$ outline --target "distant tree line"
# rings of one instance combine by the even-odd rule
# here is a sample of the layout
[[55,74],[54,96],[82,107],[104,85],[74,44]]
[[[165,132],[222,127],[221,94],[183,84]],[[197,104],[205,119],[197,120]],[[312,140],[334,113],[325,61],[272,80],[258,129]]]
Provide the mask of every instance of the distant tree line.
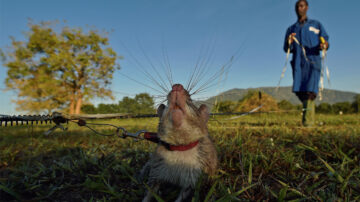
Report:
[[106,104],[100,103],[97,107],[91,104],[84,104],[81,109],[81,112],[87,114],[98,114],[119,113],[141,114],[151,114],[156,112],[155,108],[154,107],[154,101],[152,97],[148,94],[146,93],[140,93],[142,94],[137,94],[134,98],[126,97],[125,97],[120,101],[116,104]]
[[[294,105],[286,100],[281,100],[280,102],[274,103],[275,99],[268,94],[262,93],[262,98],[260,99],[255,92],[249,91],[247,95],[243,98],[237,101],[229,101],[229,100],[217,102],[216,103],[212,111],[215,112],[235,112],[248,111],[263,103],[262,111],[268,111],[280,109],[281,110],[301,110],[302,105]],[[341,113],[346,114],[356,113],[360,113],[360,95],[355,95],[353,103],[347,102],[341,102],[333,104],[326,103],[322,103],[316,106],[317,113],[330,114],[337,114]],[[252,106],[250,107],[244,107],[242,106]]]
[[[302,105],[294,105],[288,101],[284,100],[277,102],[274,98],[267,94],[262,92],[261,95],[255,91],[250,91],[243,98],[237,101],[230,101],[228,100],[216,102],[214,107],[212,108],[212,112],[238,112],[249,111],[261,104],[264,106],[260,109],[263,111],[284,110],[301,110]],[[135,98],[125,97],[116,104],[106,104],[100,103],[97,107],[91,104],[84,104],[81,109],[81,112],[87,114],[96,114],[119,113],[142,114],[151,114],[156,112],[153,98],[147,93],[136,94]],[[360,95],[356,95],[353,102],[341,102],[333,104],[326,103],[322,103],[316,106],[317,113],[330,114],[339,114],[340,112],[344,114],[360,113]]]

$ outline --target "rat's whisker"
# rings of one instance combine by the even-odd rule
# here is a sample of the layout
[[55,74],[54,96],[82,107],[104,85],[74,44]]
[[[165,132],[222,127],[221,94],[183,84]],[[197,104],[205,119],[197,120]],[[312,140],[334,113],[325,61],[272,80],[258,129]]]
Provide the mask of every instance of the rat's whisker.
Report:
[[207,68],[210,62],[210,64],[212,63],[214,59],[213,54],[214,56],[215,46],[215,40],[209,42],[205,52],[204,54],[204,58],[200,61],[200,64],[197,63],[196,70],[194,70],[195,77],[193,81],[192,79],[192,83],[188,89],[190,91],[211,71]]
[[129,79],[130,80],[131,80],[139,84],[149,88],[157,92],[162,94],[163,92],[148,85],[136,80],[137,79],[134,79],[122,73],[120,73],[121,75]]
[[157,99],[158,98],[166,98],[168,96],[164,95],[153,95],[153,98]]
[[[201,72],[200,70],[197,78],[192,88],[194,88],[202,79],[206,77],[206,75],[211,71],[207,68],[210,62],[210,65],[213,61],[214,57],[213,57],[215,50],[215,45],[214,43],[211,47],[209,44],[209,49],[207,59],[203,61],[202,66],[200,66]],[[215,41],[214,42],[215,44]],[[208,71],[205,71],[206,70]]]
[[[244,51],[243,45],[238,49],[236,50],[234,55],[224,64],[220,70],[214,73],[211,77],[201,84],[199,88],[192,93],[188,92],[192,95],[193,95],[208,89],[216,85],[215,83],[217,78],[221,78],[218,81],[218,83],[224,82],[227,76],[224,76],[224,79],[221,79],[222,77],[222,75],[228,75],[228,73],[233,64],[238,60]],[[245,43],[244,41],[243,44]]]
[[190,95],[193,95],[204,89],[208,89],[209,87],[207,86],[212,86],[216,85],[212,83],[216,82],[216,78],[221,78],[221,75],[224,74],[225,71],[229,71],[227,70],[229,69],[231,65],[229,67],[223,66],[220,70],[216,72],[207,80],[196,90]]
[[167,93],[168,91],[168,89],[166,88],[157,81],[143,66],[139,61],[126,46],[122,41],[121,44],[130,56],[130,57],[136,65],[135,66],[139,71],[145,75],[148,80],[154,84],[159,87],[163,90],[163,92]]
[[195,71],[196,73],[200,62],[202,59],[201,57],[204,46],[203,44],[200,50],[199,55],[195,64],[194,70],[190,73],[190,75],[189,79],[187,83],[186,90],[189,91],[190,91],[190,86],[192,83],[193,79],[195,75]]
[[168,80],[170,84],[170,86],[173,86],[174,83],[173,80],[171,67],[168,55],[166,49],[163,44],[162,49],[162,53],[164,64],[163,66]]
[[156,101],[155,104],[156,108],[157,108],[162,104],[163,104],[167,101],[167,97],[166,99],[161,99],[160,101]]
[[145,52],[144,49],[141,45],[138,39],[138,44],[140,48],[142,53],[149,63],[151,67],[154,71],[160,80],[161,83],[164,88],[166,88],[167,92],[168,91],[170,90],[168,89],[166,83],[161,75],[158,71],[156,67],[154,66],[152,62],[148,56]]

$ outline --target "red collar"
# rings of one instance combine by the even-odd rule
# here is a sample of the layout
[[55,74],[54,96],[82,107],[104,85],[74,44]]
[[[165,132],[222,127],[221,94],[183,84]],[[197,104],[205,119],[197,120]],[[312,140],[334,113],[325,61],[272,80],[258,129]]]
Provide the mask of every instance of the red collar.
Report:
[[184,151],[189,150],[195,147],[199,142],[199,140],[196,141],[186,145],[170,145],[169,143],[167,148],[171,151]]
[[165,146],[168,150],[173,151],[186,151],[191,149],[198,145],[199,141],[199,140],[196,141],[186,145],[172,145],[163,141],[161,141],[157,135],[157,133],[147,132],[144,133],[144,138],[148,140],[156,143],[160,143]]

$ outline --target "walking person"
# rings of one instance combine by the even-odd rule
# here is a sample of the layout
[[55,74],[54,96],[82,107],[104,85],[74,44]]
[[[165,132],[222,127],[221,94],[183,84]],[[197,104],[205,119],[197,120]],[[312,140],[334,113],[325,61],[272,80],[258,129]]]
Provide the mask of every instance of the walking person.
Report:
[[329,37],[324,28],[320,22],[307,17],[307,13],[309,6],[307,0],[298,0],[295,6],[295,10],[298,18],[297,22],[289,27],[286,32],[284,47],[286,53],[289,47],[293,57],[291,62],[293,77],[293,86],[292,90],[297,96],[303,104],[303,111],[302,124],[305,126],[311,126],[315,124],[315,99],[319,90],[319,83],[321,71],[321,62],[320,51],[329,49],[329,45],[328,41]]

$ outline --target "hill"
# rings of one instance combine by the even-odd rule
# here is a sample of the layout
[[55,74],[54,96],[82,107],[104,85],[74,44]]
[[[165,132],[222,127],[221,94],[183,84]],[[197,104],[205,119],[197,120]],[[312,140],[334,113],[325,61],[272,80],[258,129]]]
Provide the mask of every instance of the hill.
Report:
[[[212,105],[216,100],[220,101],[229,100],[233,101],[237,101],[241,99],[250,91],[261,91],[271,96],[277,100],[277,101],[286,100],[296,105],[301,103],[293,92],[291,87],[280,87],[277,92],[275,87],[260,87],[258,88],[253,88],[241,89],[237,88],[233,89],[223,92],[216,96],[214,96],[202,102],[208,105]],[[353,92],[348,92],[336,90],[325,89],[323,92],[323,98],[321,102],[318,97],[315,104],[326,103],[332,104],[340,102],[354,102],[354,97],[358,94]]]
[[271,111],[276,110],[278,109],[277,102],[273,97],[265,93],[262,93],[261,97],[261,101],[259,98],[259,94],[255,91],[251,91],[251,92],[252,93],[248,94],[238,102],[236,107],[234,111],[236,112],[240,112],[249,111],[255,108],[261,104],[263,104],[262,110],[267,111]]

